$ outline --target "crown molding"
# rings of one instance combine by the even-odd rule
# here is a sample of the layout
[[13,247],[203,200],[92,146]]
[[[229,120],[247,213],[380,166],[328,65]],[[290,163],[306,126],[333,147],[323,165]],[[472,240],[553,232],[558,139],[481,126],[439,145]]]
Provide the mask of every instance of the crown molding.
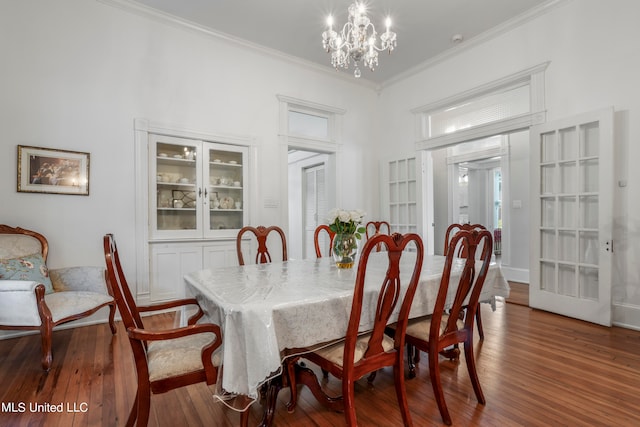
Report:
[[133,0],[95,0],[98,2],[121,9],[127,12],[178,28],[181,28],[207,37],[226,42],[235,46],[250,50],[271,58],[277,58],[283,61],[295,64],[299,66],[331,77],[340,79],[352,84],[360,85],[372,90],[378,90],[380,86],[376,83],[366,79],[354,79],[350,74],[342,73],[311,61],[305,60],[295,56],[287,54],[281,51],[263,46],[199,24],[186,20],[139,3]]
[[428,69],[465,51],[484,43],[512,30],[526,23],[531,21],[573,1],[574,0],[548,0],[548,1],[492,28],[476,36],[464,41],[464,42],[437,55],[385,81],[379,85],[378,89],[381,90],[396,83]]

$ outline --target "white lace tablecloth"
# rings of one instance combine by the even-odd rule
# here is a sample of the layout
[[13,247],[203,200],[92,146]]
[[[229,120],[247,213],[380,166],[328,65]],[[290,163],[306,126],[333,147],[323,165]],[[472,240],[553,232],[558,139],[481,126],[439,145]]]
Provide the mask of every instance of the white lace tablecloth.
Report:
[[[348,270],[341,270],[336,267],[331,257],[317,259],[295,260],[276,263],[202,270],[186,275],[187,292],[196,298],[211,321],[221,326],[223,338],[223,374],[218,386],[225,393],[244,395],[256,399],[260,385],[280,372],[284,350],[308,347],[344,337],[348,322],[357,266]],[[421,277],[409,317],[418,317],[431,313],[436,299],[445,258],[441,256],[425,256]],[[384,252],[371,255],[365,288],[372,288],[371,297],[363,301],[363,313],[373,313],[376,302],[375,291],[379,290],[386,268],[386,261],[376,262],[375,257],[387,256]],[[479,300],[492,301],[497,296],[509,297],[509,287],[498,265],[492,263]],[[400,271],[406,272],[401,281],[406,287],[412,270],[411,253],[404,253],[402,263],[408,266]],[[367,330],[372,324],[372,319],[362,316],[361,330]],[[452,300],[455,293],[455,288],[448,291]],[[456,263],[458,272],[462,264]]]

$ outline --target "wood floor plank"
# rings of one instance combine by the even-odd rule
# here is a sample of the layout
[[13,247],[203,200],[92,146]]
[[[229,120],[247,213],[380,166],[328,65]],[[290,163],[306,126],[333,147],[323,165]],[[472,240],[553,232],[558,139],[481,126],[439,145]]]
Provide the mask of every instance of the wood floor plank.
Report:
[[[532,309],[523,305],[499,303],[494,313],[487,304],[482,306],[486,340],[475,342],[476,362],[487,405],[478,404],[467,374],[464,358],[457,362],[441,359],[442,380],[445,387],[445,396],[455,426],[534,426],[563,425],[579,426],[640,425],[640,332],[618,328],[608,328]],[[54,363],[49,374],[40,369],[39,336],[28,336],[0,341],[0,382],[3,386],[0,393],[2,403],[72,403],[87,400],[90,404],[87,414],[23,413],[0,412],[0,426],[123,426],[135,396],[136,375],[126,332],[118,323],[118,334],[112,336],[107,324],[54,332]],[[152,397],[150,426],[238,426],[240,415],[213,399],[214,387],[199,384]],[[401,425],[401,416],[397,404],[391,369],[383,369],[377,376],[372,387],[363,379],[356,384],[356,402],[359,424],[363,426]],[[275,426],[344,426],[344,414],[330,411],[321,406],[306,388],[301,387],[296,412],[288,413],[285,406],[289,399],[289,390],[283,390],[278,397]],[[405,381],[413,421],[416,426],[442,425],[429,378],[426,354],[419,363],[416,378]],[[164,313],[144,320],[151,326],[174,325],[174,314]],[[262,417],[262,407],[259,401],[250,408],[250,425],[256,425]],[[340,391],[339,380],[331,378],[325,387],[337,395]]]

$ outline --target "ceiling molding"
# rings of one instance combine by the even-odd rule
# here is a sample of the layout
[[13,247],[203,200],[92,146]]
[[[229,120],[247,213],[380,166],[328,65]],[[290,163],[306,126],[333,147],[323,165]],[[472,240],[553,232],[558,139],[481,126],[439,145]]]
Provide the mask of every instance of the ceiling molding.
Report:
[[365,78],[355,79],[350,73],[343,73],[322,65],[255,43],[213,29],[175,16],[147,6],[139,3],[133,0],[95,0],[98,2],[165,24],[180,28],[218,40],[224,41],[239,47],[244,48],[271,58],[276,58],[331,77],[340,79],[350,83],[366,87],[372,90],[379,90],[379,84]]
[[447,50],[418,65],[407,70],[385,81],[379,85],[379,90],[383,89],[409,77],[419,73],[451,58],[463,52],[495,38],[520,26],[548,13],[557,8],[573,1],[574,0],[550,0],[544,3],[494,27]]

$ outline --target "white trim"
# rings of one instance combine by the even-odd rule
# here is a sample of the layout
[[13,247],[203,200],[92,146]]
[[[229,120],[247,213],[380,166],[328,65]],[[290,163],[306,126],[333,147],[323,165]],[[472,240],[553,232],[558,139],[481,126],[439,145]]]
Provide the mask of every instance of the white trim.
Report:
[[375,90],[380,86],[376,83],[366,79],[356,79],[349,73],[338,73],[328,65],[326,66],[285,53],[279,50],[267,47],[211,28],[164,12],[159,10],[136,2],[132,0],[95,0],[97,1],[143,17],[148,18],[160,23],[165,24],[182,29],[211,38],[223,41],[268,57],[273,59],[274,57],[314,71]]
[[[280,165],[280,187],[287,196],[289,191],[288,180],[288,152],[290,147],[301,150],[329,154],[329,161],[327,162],[325,176],[327,188],[333,188],[334,200],[327,200],[327,204],[336,203],[341,199],[341,187],[336,184],[340,182],[341,166],[341,140],[343,117],[346,112],[345,109],[326,105],[284,95],[278,93],[276,96],[279,102],[279,129],[280,151],[279,161]],[[307,112],[329,118],[329,140],[307,138],[288,134],[288,114],[289,110]],[[289,231],[289,210],[287,197],[286,205],[281,207],[280,213],[281,217],[280,222],[287,233]]]
[[531,113],[518,116],[473,127],[473,128],[462,130],[432,138],[420,140],[415,143],[416,150],[431,150],[451,146],[459,143],[493,136],[505,133],[509,133],[528,128],[535,124],[544,123],[546,114],[543,112]]
[[614,303],[612,306],[612,325],[629,329],[640,331],[640,310],[640,306],[636,305],[620,303]]
[[[151,303],[150,282],[150,261],[149,244],[150,240],[149,227],[149,208],[148,204],[149,186],[148,155],[149,135],[153,134],[207,141],[247,147],[250,167],[250,189],[249,194],[250,206],[257,206],[257,196],[260,192],[258,186],[258,179],[257,146],[256,137],[231,134],[227,134],[198,130],[192,130],[181,126],[161,124],[144,118],[134,118],[135,191],[135,252],[136,262],[135,283],[130,283],[132,293],[139,304],[147,304]],[[258,209],[252,208],[249,212],[252,218]],[[192,241],[214,240],[202,238]]]
[[335,107],[323,104],[313,102],[280,94],[275,95],[279,101],[288,103],[292,107],[298,106],[308,108],[315,110],[320,113],[324,113],[345,114],[347,110],[343,108]]
[[519,83],[524,85],[530,83],[531,76],[544,72],[550,63],[549,61],[503,77],[485,84],[440,100],[435,102],[416,107],[410,110],[413,114],[420,113],[426,113],[444,108],[471,99],[494,92],[500,89],[518,85]]
[[[475,139],[482,138],[527,128],[533,125],[546,122],[544,73],[550,62],[546,62],[501,78],[488,83],[438,101],[415,108],[411,110],[414,115],[416,137],[415,150],[426,150],[440,148]],[[512,87],[528,84],[530,96],[530,112],[523,114],[434,137],[428,137],[424,124],[424,117],[435,111]]]
[[396,83],[419,73],[475,47],[482,44],[529,22],[552,11],[556,8],[567,4],[573,0],[550,0],[523,13],[484,32],[472,38],[466,40],[462,43],[439,54],[395,76],[388,79],[379,85],[379,91]]
[[529,270],[525,269],[513,268],[505,265],[501,265],[501,270],[506,280],[516,282],[529,284]]

